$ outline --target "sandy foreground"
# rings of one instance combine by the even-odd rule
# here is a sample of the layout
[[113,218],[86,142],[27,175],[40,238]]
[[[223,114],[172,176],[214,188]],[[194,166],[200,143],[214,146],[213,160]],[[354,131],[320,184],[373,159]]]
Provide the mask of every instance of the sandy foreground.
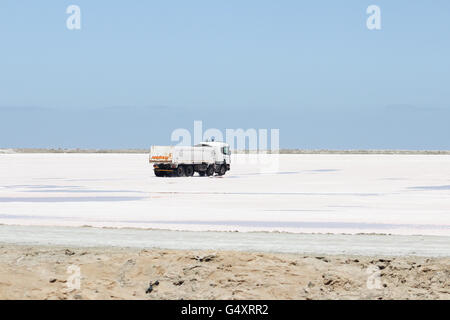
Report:
[[[25,246],[0,244],[0,299],[450,299],[450,258],[400,257],[325,256],[290,254],[253,253],[233,251],[203,251],[115,248],[80,248],[49,246]],[[149,283],[158,283],[149,290]]]

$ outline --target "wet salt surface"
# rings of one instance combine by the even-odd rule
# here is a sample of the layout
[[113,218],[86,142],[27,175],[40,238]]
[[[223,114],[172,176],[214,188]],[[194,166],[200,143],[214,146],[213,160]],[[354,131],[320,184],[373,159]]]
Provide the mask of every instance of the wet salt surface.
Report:
[[210,195],[253,195],[276,196],[300,196],[304,195],[309,196],[341,196],[345,195],[358,196],[378,196],[382,194],[374,193],[322,193],[316,192],[318,193],[298,192],[210,192],[206,191],[200,192],[193,192],[188,191],[184,192],[152,192],[155,194],[184,194],[189,195],[193,194]]
[[142,197],[137,197],[115,196],[96,196],[88,197],[84,196],[76,197],[69,197],[66,196],[62,197],[14,197],[6,198],[0,197],[0,202],[11,202],[15,203],[19,202],[30,203],[36,203],[49,202],[53,203],[64,202],[105,202],[128,201],[136,201],[141,200],[146,198]]
[[372,256],[413,256],[446,257],[450,256],[449,237],[427,236],[362,235],[306,234],[272,233],[211,232],[198,232],[155,230],[83,228],[27,226],[10,226],[0,225],[0,244],[43,245],[78,247],[118,247],[155,248],[185,250],[229,250],[313,254],[338,254]]
[[[345,229],[360,230],[362,234],[373,229],[382,230],[390,230],[394,228],[413,228],[418,230],[423,229],[432,229],[450,231],[450,225],[432,225],[396,224],[353,223],[333,222],[321,222],[317,221],[307,222],[285,221],[259,221],[225,220],[221,221],[207,220],[178,220],[174,221],[164,220],[110,220],[106,219],[98,220],[89,218],[89,222],[124,224],[143,225],[166,225],[169,230],[171,225],[183,226],[183,225],[208,226],[222,226],[224,227],[231,226],[235,228],[243,227],[256,229],[261,228],[269,228],[273,230],[284,228],[318,229],[320,228],[340,230]],[[55,219],[55,217],[49,216],[42,216],[14,215],[0,214],[0,219],[42,220]],[[87,221],[76,217],[57,217],[56,220],[83,221]]]
[[73,192],[96,193],[139,193],[142,191],[128,190],[97,190],[87,189],[82,186],[73,185],[71,186],[46,185],[45,185],[13,185],[9,186],[4,186],[4,188],[11,189],[26,189],[22,192],[34,192],[38,193],[43,192],[66,192],[70,193]]
[[[340,230],[341,229],[358,229],[362,232],[375,229],[382,230],[389,230],[393,228],[400,228],[431,229],[446,230],[450,232],[450,225],[426,225],[428,226],[409,224],[386,224],[354,223],[332,222],[307,222],[285,221],[281,222],[273,221],[235,221],[228,220],[222,221],[183,221],[179,220],[177,221],[151,221],[152,223],[159,224],[204,225],[212,226],[215,225],[260,228],[258,227],[269,228],[308,228],[315,229],[319,228],[334,229]],[[148,221],[125,221],[123,222],[140,223],[148,223]]]
[[442,186],[422,186],[410,187],[410,189],[423,190],[450,190],[450,185],[444,185]]
[[300,233],[328,232],[333,233],[387,233],[409,235],[435,235],[450,236],[450,189],[447,181],[450,176],[450,156],[408,155],[280,155],[277,171],[249,162],[242,154],[233,159],[232,170],[222,177],[156,178],[148,161],[148,155],[112,154],[8,154],[0,156],[0,223],[9,224],[114,227],[153,228],[198,231],[284,231]]

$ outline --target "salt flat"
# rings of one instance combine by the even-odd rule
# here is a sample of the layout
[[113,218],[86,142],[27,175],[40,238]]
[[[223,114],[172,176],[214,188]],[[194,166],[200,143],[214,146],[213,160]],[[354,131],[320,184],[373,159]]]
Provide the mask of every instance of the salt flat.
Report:
[[46,226],[26,226],[0,225],[0,245],[53,246],[84,248],[94,247],[109,248],[138,248],[142,249],[157,248],[176,250],[204,250],[254,252],[339,255],[349,256],[353,255],[364,256],[399,256],[450,257],[449,237],[443,236],[368,235],[287,233],[257,232],[202,232],[115,228],[64,227]]
[[248,155],[234,155],[232,169],[223,177],[156,178],[145,154],[0,154],[0,224],[114,227],[124,227],[198,231],[283,231],[299,233],[386,233],[402,235],[431,235],[450,236],[450,155],[290,155],[268,156],[274,162],[257,161]]

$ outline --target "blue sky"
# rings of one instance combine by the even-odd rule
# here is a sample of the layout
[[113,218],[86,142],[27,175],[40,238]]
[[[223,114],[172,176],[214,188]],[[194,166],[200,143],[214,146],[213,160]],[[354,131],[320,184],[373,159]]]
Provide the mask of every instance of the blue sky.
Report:
[[[360,1],[236,0],[180,1],[111,1],[59,0],[37,1],[1,0],[0,5],[0,147],[109,148],[142,148],[154,144],[169,144],[171,131],[180,127],[192,130],[194,120],[203,120],[204,128],[280,128],[280,146],[286,148],[372,149],[450,149],[450,1]],[[371,31],[366,28],[366,8],[373,3],[381,8],[382,30]],[[66,27],[66,9],[71,3],[81,7],[81,30],[70,31]]]

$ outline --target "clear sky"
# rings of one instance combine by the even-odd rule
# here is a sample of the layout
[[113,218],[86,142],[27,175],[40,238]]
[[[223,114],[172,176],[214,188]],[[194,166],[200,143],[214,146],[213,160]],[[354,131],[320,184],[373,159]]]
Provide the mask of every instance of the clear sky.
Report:
[[[364,0],[328,1],[271,0],[112,1],[100,0],[48,0],[44,1],[0,0],[0,147],[142,148],[154,144],[169,144],[171,131],[180,127],[192,130],[194,120],[203,120],[204,128],[280,128],[280,145],[285,148],[376,149],[450,149],[450,1]],[[68,30],[66,8],[73,3],[81,8],[81,30]],[[366,8],[373,3],[381,8],[381,30],[368,30]]]

